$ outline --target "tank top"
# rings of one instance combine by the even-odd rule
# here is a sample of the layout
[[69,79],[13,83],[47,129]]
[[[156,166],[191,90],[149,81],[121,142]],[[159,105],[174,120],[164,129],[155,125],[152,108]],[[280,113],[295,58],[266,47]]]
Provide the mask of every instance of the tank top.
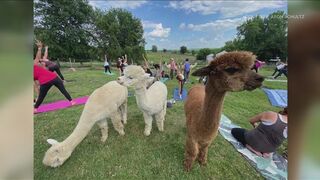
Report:
[[245,139],[247,143],[248,144],[254,149],[260,152],[265,153],[274,152],[281,144],[287,137],[286,133],[287,129],[287,123],[283,122],[280,118],[280,116],[278,113],[278,117],[275,123],[268,125],[261,123],[254,129],[246,132],[245,135]]
[[57,65],[57,64],[51,61],[44,61],[44,62],[46,66],[47,67],[49,68],[47,69],[51,69],[56,67]]

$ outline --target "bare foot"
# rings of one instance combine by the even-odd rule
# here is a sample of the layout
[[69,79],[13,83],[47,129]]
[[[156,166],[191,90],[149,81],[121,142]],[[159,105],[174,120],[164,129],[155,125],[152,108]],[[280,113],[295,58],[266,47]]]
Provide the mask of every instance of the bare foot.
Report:
[[34,114],[38,113],[38,109],[36,108],[34,108]]
[[262,157],[266,158],[270,158],[271,157],[271,153],[264,153],[263,152]]
[[249,145],[247,143],[246,147],[251,151],[257,155],[261,157],[262,157],[262,153],[255,150]]
[[77,104],[76,103],[74,100],[73,100],[70,101],[70,102],[72,106]]

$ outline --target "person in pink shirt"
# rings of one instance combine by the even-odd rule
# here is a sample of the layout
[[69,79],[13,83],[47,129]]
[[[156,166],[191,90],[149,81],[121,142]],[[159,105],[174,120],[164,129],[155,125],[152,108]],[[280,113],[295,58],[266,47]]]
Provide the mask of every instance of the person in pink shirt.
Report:
[[251,70],[255,70],[256,72],[257,74],[260,67],[261,68],[265,63],[266,62],[260,61],[256,59],[252,68],[251,69]]
[[43,67],[39,64],[40,62],[42,46],[43,46],[41,42],[37,41],[38,50],[36,56],[34,60],[33,71],[35,85],[37,88],[38,84],[37,86],[38,82],[40,85],[40,89],[36,88],[35,88],[38,94],[38,97],[35,103],[34,108],[34,112],[36,113],[37,112],[37,108],[40,106],[48,92],[52,86],[56,86],[65,97],[70,101],[71,105],[74,105],[75,103],[72,99],[70,95],[65,88],[63,82],[55,73],[48,70]]
[[171,58],[170,61],[170,79],[172,80],[174,76],[175,75],[177,70],[177,66],[173,58]]

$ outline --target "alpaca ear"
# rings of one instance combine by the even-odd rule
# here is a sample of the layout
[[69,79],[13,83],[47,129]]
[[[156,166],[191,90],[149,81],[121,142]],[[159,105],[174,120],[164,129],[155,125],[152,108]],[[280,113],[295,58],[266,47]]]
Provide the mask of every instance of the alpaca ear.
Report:
[[208,66],[201,68],[192,73],[193,76],[206,76],[210,74],[211,70],[212,69]]
[[47,139],[47,141],[50,145],[54,145],[60,143],[56,140],[52,139]]

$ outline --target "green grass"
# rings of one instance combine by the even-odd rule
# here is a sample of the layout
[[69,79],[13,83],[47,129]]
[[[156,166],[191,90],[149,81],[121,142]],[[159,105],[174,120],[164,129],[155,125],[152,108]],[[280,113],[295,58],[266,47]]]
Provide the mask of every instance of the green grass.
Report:
[[197,59],[194,56],[186,54],[175,53],[167,52],[166,53],[162,52],[148,52],[146,58],[147,58],[149,62],[158,63],[161,61],[159,60],[165,61],[167,63],[169,62],[170,58],[174,58],[176,62],[181,63],[182,61],[183,63],[185,59],[188,58],[190,62],[193,62]]
[[[42,159],[49,146],[45,139],[52,138],[62,141],[70,134],[78,122],[83,106],[78,106],[66,109],[36,115],[34,119],[34,175],[35,179],[106,179],[110,178],[117,179],[264,179],[230,144],[219,135],[209,148],[208,161],[207,167],[202,168],[195,162],[193,169],[190,173],[184,172],[182,164],[184,156],[185,134],[186,130],[185,125],[185,116],[182,102],[177,102],[173,107],[167,110],[165,125],[165,131],[160,134],[154,123],[151,135],[148,137],[143,136],[144,126],[143,116],[136,105],[135,97],[129,97],[128,104],[128,123],[125,128],[126,135],[122,137],[118,135],[109,122],[109,136],[105,144],[100,143],[100,130],[95,126],[88,135],[75,150],[70,158],[66,161],[64,165],[56,169],[45,167],[42,163]],[[225,100],[224,109],[224,113],[234,122],[242,127],[249,128],[248,118],[260,112],[267,110],[271,110],[278,111],[279,109],[271,106],[267,98],[260,88],[251,92],[246,92],[228,93]],[[66,69],[62,71],[69,82],[65,86],[73,97],[88,95],[95,89],[116,78],[118,76],[107,76],[100,70],[89,68],[78,68],[76,72],[72,72]],[[65,98],[53,87],[44,101],[47,102],[63,99]],[[266,82],[265,85],[270,88],[275,88],[286,89],[286,83],[276,82]],[[176,80],[166,82],[168,89],[168,98],[171,98],[173,89],[178,86]],[[261,74],[268,75],[272,73],[272,68],[266,68],[261,70]],[[192,76],[191,83],[186,84],[186,88],[188,89],[197,82],[196,78]],[[134,92],[130,88],[129,91]]]

